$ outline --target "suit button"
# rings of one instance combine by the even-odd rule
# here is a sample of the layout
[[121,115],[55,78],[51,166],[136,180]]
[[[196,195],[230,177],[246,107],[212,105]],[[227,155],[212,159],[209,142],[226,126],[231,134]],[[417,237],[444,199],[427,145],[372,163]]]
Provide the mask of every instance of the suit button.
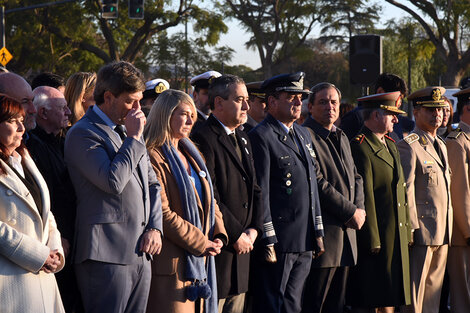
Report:
[[13,218],[14,219],[12,219],[9,221],[10,225],[16,225],[17,221],[17,220]]
[[243,203],[243,208],[247,209],[248,207],[248,203]]
[[400,203],[398,203],[398,207],[400,207]]
[[13,195],[13,192],[12,191],[8,189],[7,191],[6,189],[6,194],[9,196]]
[[401,228],[403,226],[401,222],[399,225]]
[[428,202],[427,200],[425,203],[426,205],[430,203]]

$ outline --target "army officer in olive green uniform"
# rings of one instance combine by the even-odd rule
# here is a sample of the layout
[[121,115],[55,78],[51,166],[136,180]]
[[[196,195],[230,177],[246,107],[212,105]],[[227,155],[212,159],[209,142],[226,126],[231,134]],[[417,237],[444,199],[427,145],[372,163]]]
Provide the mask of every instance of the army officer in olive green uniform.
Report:
[[404,176],[400,161],[400,157],[394,141],[385,134],[393,131],[393,125],[398,122],[397,115],[405,112],[398,109],[397,105],[401,92],[392,92],[373,95],[357,99],[363,105],[364,126],[359,135],[354,138],[351,143],[351,148],[358,172],[363,178],[366,216],[366,221],[362,229],[357,232],[358,256],[357,266],[352,268],[349,280],[347,301],[353,308],[353,312],[394,312],[394,307],[411,303],[410,288],[408,245],[411,239],[411,231],[409,223]]

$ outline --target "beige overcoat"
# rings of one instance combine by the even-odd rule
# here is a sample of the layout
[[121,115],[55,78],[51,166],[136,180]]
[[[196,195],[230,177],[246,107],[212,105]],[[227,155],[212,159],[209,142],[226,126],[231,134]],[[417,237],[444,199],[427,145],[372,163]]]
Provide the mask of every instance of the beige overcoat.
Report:
[[[152,281],[147,310],[148,313],[195,313],[195,303],[185,299],[185,286],[191,284],[183,280],[186,251],[194,255],[200,255],[204,252],[209,229],[208,225],[210,208],[210,194],[209,183],[204,174],[199,175],[205,198],[203,207],[198,196],[199,215],[203,226],[203,232],[183,218],[183,208],[181,203],[180,192],[175,179],[170,170],[169,164],[159,149],[149,151],[150,159],[162,188],[161,193],[163,220],[163,230],[164,234],[161,254],[155,255],[152,264]],[[215,227],[214,236],[222,237],[221,239],[227,243],[227,237],[223,222],[222,215],[217,205],[215,205]],[[197,173],[203,173],[194,160],[187,156],[187,158]]]
[[64,312],[63,307],[54,274],[48,274],[40,270],[44,264],[51,250],[58,249],[62,260],[58,270],[62,269],[64,265],[64,255],[61,243],[61,238],[54,217],[50,211],[49,191],[45,182],[29,155],[24,155],[24,164],[29,170],[40,188],[43,211],[41,217],[31,194],[17,175],[0,159],[0,163],[7,172],[6,174],[0,174],[0,313],[20,313],[25,312],[45,313]]

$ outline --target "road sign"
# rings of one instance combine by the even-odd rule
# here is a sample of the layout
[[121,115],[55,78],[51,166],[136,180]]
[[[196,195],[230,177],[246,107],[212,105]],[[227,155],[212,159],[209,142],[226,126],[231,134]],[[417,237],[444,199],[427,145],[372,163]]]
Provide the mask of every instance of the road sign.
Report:
[[6,65],[13,57],[9,51],[4,47],[0,49],[0,62],[3,66],[7,66]]

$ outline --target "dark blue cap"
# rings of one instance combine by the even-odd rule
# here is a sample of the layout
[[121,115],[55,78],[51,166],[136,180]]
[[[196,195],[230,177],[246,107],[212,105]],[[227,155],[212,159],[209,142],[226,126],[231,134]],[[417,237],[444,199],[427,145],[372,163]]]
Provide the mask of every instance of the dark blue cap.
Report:
[[291,93],[303,93],[310,94],[311,92],[303,89],[303,80],[305,75],[304,71],[291,74],[283,74],[275,76],[264,81],[262,85],[261,84],[261,89],[265,90],[267,93],[284,91]]

